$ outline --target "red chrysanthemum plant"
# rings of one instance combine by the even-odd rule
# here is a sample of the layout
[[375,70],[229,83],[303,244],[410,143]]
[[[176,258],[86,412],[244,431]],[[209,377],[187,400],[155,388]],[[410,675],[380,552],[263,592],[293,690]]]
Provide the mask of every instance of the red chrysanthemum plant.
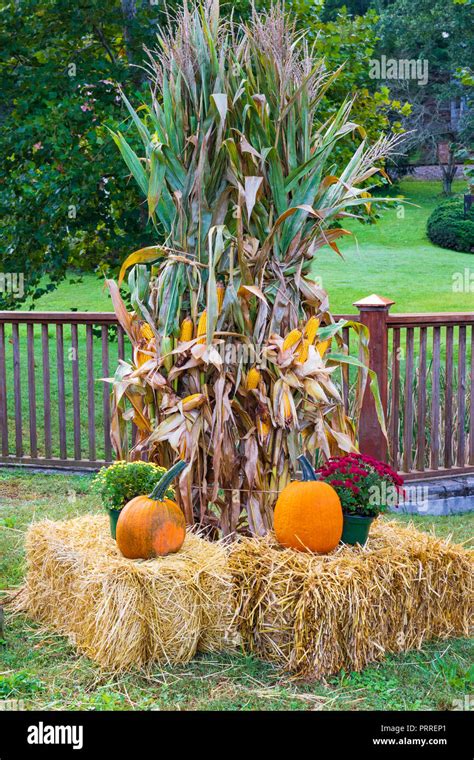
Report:
[[356,453],[352,453],[346,456],[334,457],[318,470],[319,477],[335,488],[341,501],[343,512],[348,514],[374,517],[392,507],[396,507],[403,494],[403,480],[389,465],[372,457]]

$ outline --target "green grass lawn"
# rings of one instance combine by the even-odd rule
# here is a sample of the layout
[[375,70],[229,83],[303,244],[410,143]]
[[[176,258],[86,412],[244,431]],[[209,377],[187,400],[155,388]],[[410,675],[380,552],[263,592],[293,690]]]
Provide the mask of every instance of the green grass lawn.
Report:
[[[454,699],[461,699],[473,689],[473,641],[462,639],[429,642],[419,651],[388,657],[384,662],[367,668],[361,673],[342,673],[323,682],[301,682],[291,680],[274,667],[255,658],[242,655],[201,655],[185,666],[161,669],[155,668],[145,675],[134,672],[116,677],[102,672],[88,659],[76,653],[66,638],[44,630],[23,616],[12,620],[7,615],[5,644],[0,645],[0,698],[24,699],[26,709],[139,710],[327,710],[451,710]],[[21,584],[24,572],[23,535],[30,521],[43,518],[62,519],[97,510],[97,499],[89,493],[90,476],[67,476],[0,470],[0,589],[13,589]],[[433,530],[442,537],[452,534],[454,541],[465,542],[473,536],[474,517],[473,513],[449,518],[418,517],[415,521],[421,530]],[[407,515],[395,518],[403,522],[409,521]]]
[[[344,313],[351,310],[352,302],[373,293],[390,298],[395,301],[392,312],[463,311],[472,311],[474,304],[474,292],[458,293],[453,292],[453,274],[469,268],[474,272],[474,258],[469,254],[456,252],[434,246],[426,237],[426,222],[433,209],[442,199],[439,195],[439,183],[409,180],[401,183],[400,190],[407,200],[416,205],[396,206],[383,212],[380,220],[375,225],[363,226],[352,220],[345,226],[354,233],[354,237],[344,237],[340,247],[344,256],[343,260],[328,248],[321,249],[314,266],[314,273],[321,276],[324,289],[329,293],[332,311]],[[463,191],[463,182],[457,182],[454,188],[457,193]]]
[[64,281],[53,291],[44,295],[35,302],[35,310],[42,311],[105,311],[114,311],[105,281],[94,274],[86,274],[75,278],[73,283]]

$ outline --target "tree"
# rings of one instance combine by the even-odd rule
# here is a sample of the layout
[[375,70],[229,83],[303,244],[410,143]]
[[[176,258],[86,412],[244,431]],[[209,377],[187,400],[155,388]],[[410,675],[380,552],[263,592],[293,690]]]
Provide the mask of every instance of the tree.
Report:
[[[138,93],[143,87],[141,69],[128,67],[129,59],[142,60],[142,44],[154,45],[157,29],[165,17],[163,7],[145,3],[93,0],[23,0],[7,4],[0,15],[0,70],[2,82],[2,98],[0,146],[3,168],[0,184],[0,213],[4,221],[1,268],[5,272],[23,272],[25,276],[25,297],[37,298],[46,290],[52,289],[70,270],[91,271],[115,266],[118,260],[139,241],[146,243],[149,239],[146,216],[137,204],[137,193],[116,155],[105,125],[115,126],[124,117],[119,87],[126,84]],[[0,298],[1,308],[18,308],[18,301],[6,292]]]
[[374,9],[374,3],[370,0],[326,0],[321,4],[323,7],[323,16],[324,20],[336,20],[342,9],[352,16],[363,16],[369,11]]
[[474,40],[467,32],[472,24],[472,11],[467,4],[437,0],[418,0],[415,6],[410,0],[395,0],[383,3],[379,24],[380,41],[377,48],[377,55],[398,61],[413,60],[426,61],[428,66],[428,78],[426,83],[410,78],[386,80],[392,98],[407,100],[412,106],[409,114],[404,115],[402,122],[404,127],[410,134],[405,145],[407,151],[422,151],[426,161],[440,164],[443,174],[443,189],[446,194],[450,193],[456,169],[456,153],[472,140],[473,132],[468,127],[468,93],[466,87],[456,75],[457,68],[468,67],[474,56]]

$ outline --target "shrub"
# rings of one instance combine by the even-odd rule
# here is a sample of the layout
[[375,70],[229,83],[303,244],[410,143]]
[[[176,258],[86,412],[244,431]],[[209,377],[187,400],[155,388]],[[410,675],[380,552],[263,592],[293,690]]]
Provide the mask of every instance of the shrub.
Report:
[[[150,493],[167,470],[165,468],[152,463],[141,461],[131,462],[119,461],[108,467],[103,467],[96,475],[93,482],[93,490],[101,496],[103,507],[119,510],[129,501],[136,496]],[[166,492],[166,497],[174,499],[175,493],[171,486]]]
[[474,252],[474,207],[471,207],[468,217],[464,219],[464,205],[463,198],[450,199],[439,205],[432,213],[428,220],[427,227],[427,233],[431,242],[442,247],[458,251],[470,253]]

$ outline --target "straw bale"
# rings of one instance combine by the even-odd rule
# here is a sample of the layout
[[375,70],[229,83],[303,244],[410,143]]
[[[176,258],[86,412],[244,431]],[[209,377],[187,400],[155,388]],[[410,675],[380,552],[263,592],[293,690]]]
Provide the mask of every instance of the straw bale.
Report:
[[179,553],[147,561],[128,560],[122,556],[110,535],[107,517],[90,515],[63,522],[41,521],[31,525],[26,538],[27,564],[26,586],[21,604],[31,617],[67,635],[79,649],[106,668],[123,670],[133,666],[142,667],[154,662],[169,664],[189,661],[198,649],[217,651],[232,648],[236,642],[236,633],[231,629],[232,615],[232,588],[224,545],[207,541],[189,531]]
[[180,553],[151,561],[125,560],[110,537],[107,518],[91,515],[64,522],[42,521],[31,525],[26,540],[28,568],[25,587],[16,604],[33,618],[67,635],[79,649],[108,669],[124,669],[156,663],[170,664],[189,661],[197,651],[232,650],[240,642],[246,652],[251,652],[305,678],[322,678],[344,669],[357,671],[388,653],[420,648],[427,639],[466,636],[471,632],[473,605],[473,552],[440,538],[394,522],[375,521],[366,547],[341,545],[329,555],[318,555],[281,548],[271,533],[263,538],[241,538],[233,544],[211,543],[189,531]]
[[342,669],[359,671],[369,663],[379,660],[388,652],[398,652],[418,648],[428,639],[469,635],[473,608],[473,553],[447,541],[397,523],[378,520],[373,524],[369,540],[365,547],[341,545],[329,555],[314,555],[280,547],[273,537],[243,539],[232,547],[229,558],[235,589],[236,621],[245,651],[254,653],[266,660],[276,662],[298,676],[319,678],[333,674]]

